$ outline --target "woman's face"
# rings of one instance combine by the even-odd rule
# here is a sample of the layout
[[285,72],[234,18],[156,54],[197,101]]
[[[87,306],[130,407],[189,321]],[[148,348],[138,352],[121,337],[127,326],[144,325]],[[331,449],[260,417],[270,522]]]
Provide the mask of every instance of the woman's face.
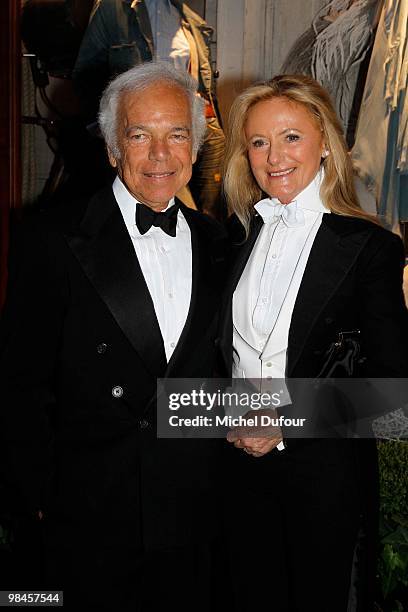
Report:
[[274,98],[259,102],[250,109],[244,128],[247,145],[248,157],[253,174],[260,188],[271,197],[278,198],[281,203],[286,204],[294,200],[299,193],[312,181],[319,169],[323,152],[325,148],[323,134],[316,120],[304,106],[284,98]]

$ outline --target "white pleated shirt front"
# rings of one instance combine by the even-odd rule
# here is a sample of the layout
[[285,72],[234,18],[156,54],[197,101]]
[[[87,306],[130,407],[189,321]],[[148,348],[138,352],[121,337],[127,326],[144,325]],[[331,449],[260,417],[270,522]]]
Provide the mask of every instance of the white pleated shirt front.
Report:
[[262,216],[264,223],[255,244],[233,296],[233,339],[234,355],[233,374],[234,378],[268,379],[285,378],[289,328],[296,299],[313,243],[322,221],[323,214],[329,212],[323,205],[319,193],[322,177],[320,171],[311,183],[288,206],[292,208],[291,220],[284,217],[287,215],[275,216],[276,209],[280,213],[284,208],[278,200],[267,198],[257,203],[254,208]]
[[[167,235],[161,228],[152,226],[145,234],[141,235],[136,225],[135,219],[136,207],[138,202],[130,193],[120,179],[116,177],[113,186],[113,192],[121,212],[152,300],[155,312],[163,339],[167,361],[169,361],[179,340],[187,318],[191,300],[192,282],[192,259],[191,234],[189,226],[182,212],[178,210],[176,233],[175,237]],[[174,197],[169,203],[166,209],[174,204]]]

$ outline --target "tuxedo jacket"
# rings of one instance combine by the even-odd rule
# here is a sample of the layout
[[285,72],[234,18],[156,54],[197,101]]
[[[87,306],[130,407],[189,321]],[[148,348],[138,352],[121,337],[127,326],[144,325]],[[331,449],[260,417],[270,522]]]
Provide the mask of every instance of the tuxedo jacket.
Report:
[[180,205],[191,231],[192,255],[192,294],[187,320],[173,355],[167,364],[163,343],[153,304],[130,239],[111,188],[99,193],[88,202],[71,204],[20,225],[12,244],[8,298],[2,321],[1,364],[3,397],[1,419],[3,450],[2,474],[15,515],[42,511],[52,540],[67,546],[82,532],[90,539],[155,549],[190,541],[193,533],[202,535],[212,530],[212,519],[216,516],[214,491],[219,441],[156,439],[156,380],[161,377],[210,377],[214,370],[215,340],[224,255],[224,231],[215,221]]
[[[387,378],[408,377],[408,315],[403,295],[402,284],[404,253],[402,242],[399,237],[371,222],[356,218],[325,213],[312,247],[294,306],[289,329],[287,356],[286,377],[315,378],[323,368],[329,346],[338,340],[340,332],[360,330],[361,356],[360,376]],[[262,218],[257,214],[252,220],[249,236],[246,241],[242,225],[235,216],[230,219],[229,230],[232,245],[227,287],[225,293],[221,322],[220,345],[222,357],[222,371],[225,376],[231,375],[233,326],[232,315],[232,296],[247,262],[262,225]]]
[[[339,332],[360,330],[361,364],[357,377],[406,377],[408,373],[408,321],[402,290],[402,275],[404,256],[401,239],[369,221],[325,213],[311,249],[295,303],[289,327],[286,372],[288,388],[292,391],[290,378],[317,378],[327,359],[328,348],[339,339]],[[231,495],[235,500],[258,495],[258,508],[271,498],[271,486],[276,492],[276,505],[280,508],[283,539],[281,559],[301,558],[310,541],[300,526],[308,525],[325,540],[337,524],[348,537],[355,534],[358,553],[350,575],[351,592],[355,601],[361,602],[361,610],[372,609],[377,552],[376,545],[378,529],[378,472],[375,441],[356,439],[288,439],[283,428],[286,449],[280,452],[275,449],[260,459],[254,459],[231,445],[226,459],[231,480],[239,473],[231,488],[239,491],[239,497]],[[235,217],[230,222],[232,253],[222,313],[220,340],[221,373],[228,378],[231,374],[233,330],[232,297],[262,225],[262,218],[254,216],[247,241],[241,225]],[[313,582],[323,558],[311,548],[309,552],[309,567],[292,563],[291,578],[297,584],[304,584],[303,579]],[[237,525],[247,525],[248,507],[235,502],[234,509],[227,503],[226,516],[235,515]],[[331,401],[322,406],[332,415],[336,408]],[[290,521],[295,522],[296,542],[287,534],[292,532]],[[293,410],[298,406],[293,394]],[[314,512],[315,504],[319,504],[319,511]],[[353,558],[353,548],[347,552]],[[298,403],[302,409],[302,395]],[[287,416],[292,416],[291,405]],[[346,595],[338,593],[340,600]]]

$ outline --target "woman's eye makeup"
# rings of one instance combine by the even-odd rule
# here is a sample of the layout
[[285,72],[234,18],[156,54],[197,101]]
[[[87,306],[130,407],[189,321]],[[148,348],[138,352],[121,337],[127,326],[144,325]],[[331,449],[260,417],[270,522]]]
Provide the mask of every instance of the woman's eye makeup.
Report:
[[251,140],[249,143],[249,147],[254,148],[260,148],[264,146],[268,146],[269,144],[270,143],[266,140],[259,138],[258,138]]
[[297,134],[292,134],[294,133],[286,135],[286,140],[289,142],[297,142],[300,138],[301,137]]
[[[248,148],[255,149],[265,148],[270,146],[269,140],[259,137],[249,140]],[[300,134],[292,133],[282,135],[283,141],[289,143],[293,143],[298,142],[301,138]]]

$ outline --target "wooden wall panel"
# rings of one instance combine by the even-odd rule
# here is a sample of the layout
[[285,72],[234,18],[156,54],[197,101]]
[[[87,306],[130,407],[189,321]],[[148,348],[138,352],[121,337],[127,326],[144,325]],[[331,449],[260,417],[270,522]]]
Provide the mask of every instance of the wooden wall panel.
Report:
[[272,52],[271,75],[277,74],[287,54],[295,40],[310,26],[313,19],[317,12],[323,5],[327,4],[327,0],[310,0],[306,2],[303,0],[275,0],[272,3],[272,28],[271,32]]
[[242,89],[257,80],[270,78],[279,71],[282,62],[296,38],[310,26],[313,18],[320,7],[327,3],[327,0],[289,0],[229,0],[218,1],[217,45],[217,64],[220,74],[218,86],[218,95],[222,114],[225,122],[232,101]]
[[231,103],[235,97],[242,89],[242,78],[243,52],[245,5],[245,0],[222,0],[218,3],[217,26],[217,67],[219,71],[219,77],[217,85],[217,94],[225,126]]

